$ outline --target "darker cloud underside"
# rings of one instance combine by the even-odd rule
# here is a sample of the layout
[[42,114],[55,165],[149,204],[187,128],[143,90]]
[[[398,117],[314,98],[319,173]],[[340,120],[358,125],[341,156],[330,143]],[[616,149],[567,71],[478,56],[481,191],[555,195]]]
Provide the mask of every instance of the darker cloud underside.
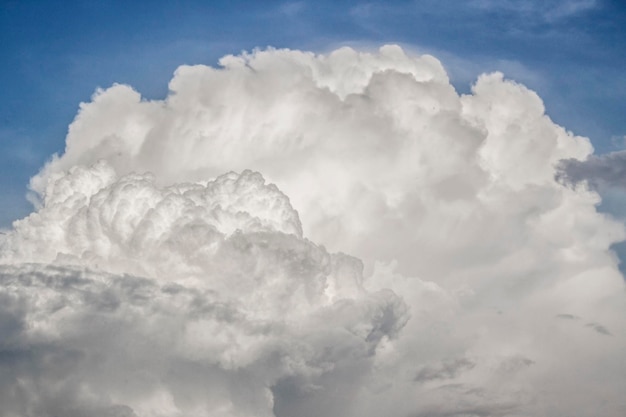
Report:
[[586,160],[580,160],[570,159],[562,161],[559,166],[559,170],[557,174],[558,179],[570,184],[577,184],[585,181],[594,187],[601,187],[605,186],[626,189],[626,151],[618,151],[602,155],[592,155]]

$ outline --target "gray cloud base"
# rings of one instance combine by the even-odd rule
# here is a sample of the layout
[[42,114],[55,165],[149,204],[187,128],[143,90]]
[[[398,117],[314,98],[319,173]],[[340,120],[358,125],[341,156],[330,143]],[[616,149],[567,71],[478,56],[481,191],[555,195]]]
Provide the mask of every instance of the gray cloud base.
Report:
[[[222,300],[209,291],[172,284],[160,285],[149,279],[105,274],[79,268],[24,265],[19,267],[3,267],[0,272],[2,308],[0,314],[3,334],[2,351],[2,415],[77,416],[100,415],[110,416],[151,415],[273,415],[273,390],[285,378],[299,378],[294,388],[306,391],[323,375],[331,381],[336,374],[345,380],[332,381],[327,388],[351,390],[345,385],[361,378],[372,367],[372,352],[381,339],[397,332],[403,313],[402,301],[391,294],[371,294],[342,305],[330,305],[318,309],[303,321],[279,317],[259,319],[253,313],[255,309],[243,300]],[[342,313],[343,319],[330,322],[327,318]]]
[[576,184],[585,181],[595,187],[614,187],[622,189],[626,189],[626,151],[618,151],[603,155],[592,155],[587,159],[583,161],[572,159],[564,160],[561,164],[557,178],[571,184]]

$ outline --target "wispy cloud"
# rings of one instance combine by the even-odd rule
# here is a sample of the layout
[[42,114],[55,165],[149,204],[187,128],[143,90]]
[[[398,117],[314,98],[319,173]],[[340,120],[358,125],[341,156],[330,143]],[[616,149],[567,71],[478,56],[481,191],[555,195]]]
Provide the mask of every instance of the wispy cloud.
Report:
[[293,2],[289,2],[281,4],[278,8],[278,13],[290,17],[294,17],[302,13],[307,7],[307,3],[304,1],[297,1]]
[[487,11],[503,11],[520,15],[520,17],[527,18],[541,19],[547,22],[555,22],[559,20],[564,19],[592,10],[600,6],[598,0],[576,0],[554,1],[525,0],[521,1],[511,0],[474,0],[467,3],[468,5],[476,9]]

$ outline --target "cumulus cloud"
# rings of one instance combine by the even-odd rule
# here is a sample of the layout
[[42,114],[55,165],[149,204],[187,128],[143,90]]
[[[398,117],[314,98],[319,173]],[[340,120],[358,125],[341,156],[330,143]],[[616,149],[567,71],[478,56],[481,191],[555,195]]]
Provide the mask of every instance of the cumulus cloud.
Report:
[[75,167],[49,184],[41,210],[18,223],[3,243],[2,297],[5,308],[1,313],[7,358],[4,365],[7,377],[3,415],[45,415],[256,416],[273,415],[275,391],[289,378],[300,381],[289,385],[305,392],[318,386],[350,392],[350,385],[363,378],[373,365],[374,352],[383,341],[395,338],[409,317],[405,303],[389,289],[368,291],[363,287],[362,262],[346,255],[332,254],[302,237],[299,219],[285,195],[255,172],[227,173],[205,184],[181,184],[159,188],[151,175],[130,174],[119,178],[104,160],[91,167]]
[[610,247],[625,237],[623,224],[595,210],[601,198],[591,189],[562,182],[562,160],[581,165],[592,154],[591,144],[550,121],[537,94],[497,73],[480,76],[469,95],[458,95],[441,64],[432,56],[410,56],[397,46],[386,46],[371,54],[344,47],[327,55],[271,49],[222,58],[219,68],[186,65],[177,69],[165,100],[146,101],[128,85],[99,90],[80,110],[69,130],[65,152],[52,158],[31,181],[38,210],[16,223],[0,242],[0,367],[0,416],[381,416],[421,416],[624,415],[626,328],[624,282]]
[[[90,165],[105,158],[119,176],[134,172],[152,172],[158,184],[168,185],[183,181],[201,181],[229,171],[256,170],[286,193],[301,215],[306,236],[334,251],[346,251],[363,259],[399,260],[423,271],[433,258],[445,253],[441,247],[459,246],[459,258],[468,257],[468,240],[478,256],[487,256],[502,245],[495,239],[474,240],[476,229],[495,234],[519,232],[494,201],[488,204],[476,197],[489,187],[501,189],[501,199],[517,199],[520,212],[535,205],[540,198],[521,195],[549,189],[553,181],[553,165],[563,158],[583,158],[592,151],[587,139],[572,136],[546,118],[540,98],[522,86],[505,80],[497,73],[479,78],[472,95],[458,97],[439,61],[429,55],[411,59],[398,47],[386,46],[378,54],[360,53],[346,47],[323,57],[299,51],[269,50],[222,58],[222,69],[203,66],[180,67],[170,84],[171,94],[163,101],[145,101],[129,87],[119,85],[96,93],[92,102],[84,105],[69,130],[65,154],[49,163],[32,181],[33,190],[43,195],[50,176],[78,165]],[[549,211],[549,197],[541,201]]]

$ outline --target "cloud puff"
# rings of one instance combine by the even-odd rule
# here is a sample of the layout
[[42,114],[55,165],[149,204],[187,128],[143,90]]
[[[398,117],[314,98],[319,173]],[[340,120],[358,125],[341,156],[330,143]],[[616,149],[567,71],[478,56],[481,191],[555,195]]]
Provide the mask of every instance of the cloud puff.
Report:
[[118,179],[113,169],[106,162],[102,161],[89,168],[78,166],[48,184],[42,209],[14,225],[16,233],[9,235],[4,253],[5,258],[27,262],[80,261],[101,263],[109,268],[121,262],[119,269],[123,271],[132,270],[153,276],[172,275],[170,269],[184,268],[203,261],[217,249],[217,243],[236,232],[246,233],[278,232],[302,237],[302,232],[298,214],[291,206],[287,197],[272,185],[267,185],[260,174],[247,171],[241,174],[229,173],[205,184],[181,184],[160,188],[154,184],[154,175],[130,174]]
[[[406,304],[390,290],[367,291],[363,286],[362,263],[348,255],[329,255],[324,248],[302,238],[299,220],[288,199],[274,185],[266,185],[259,173],[225,174],[207,183],[157,187],[152,176],[132,174],[116,179],[113,169],[103,161],[91,167],[75,167],[49,184],[42,209],[18,223],[3,243],[2,297],[3,370],[5,389],[0,390],[5,415],[149,415],[153,416],[194,415],[252,416],[273,415],[274,391],[287,379],[299,379],[291,388],[305,390],[320,388],[350,391],[350,385],[368,375],[378,344],[395,337],[408,319]],[[333,381],[336,373],[346,381]]]
[[222,58],[220,68],[183,66],[177,70],[165,100],[147,101],[128,86],[118,85],[97,92],[90,103],[83,104],[69,130],[65,154],[53,158],[31,182],[39,208],[2,237],[0,330],[2,334],[0,392],[4,415],[225,416],[419,416],[624,415],[625,286],[610,245],[625,238],[623,225],[596,210],[600,197],[589,188],[565,186],[557,177],[563,160],[584,161],[593,151],[588,141],[551,122],[537,94],[497,73],[480,76],[469,95],[457,95],[440,63],[433,56],[411,57],[395,46],[386,46],[371,54],[343,48],[326,55],[271,49]]

